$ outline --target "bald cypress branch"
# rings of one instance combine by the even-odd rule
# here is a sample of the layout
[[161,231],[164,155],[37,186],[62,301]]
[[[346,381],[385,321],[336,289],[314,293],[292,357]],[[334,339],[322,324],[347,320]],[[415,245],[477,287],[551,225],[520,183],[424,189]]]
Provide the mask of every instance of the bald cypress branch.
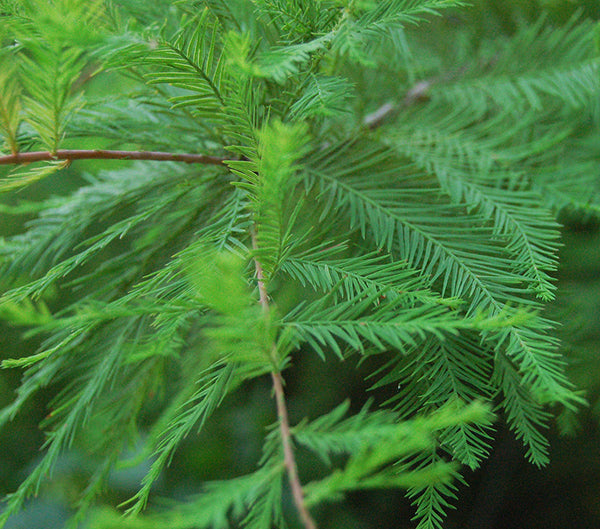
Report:
[[11,155],[0,156],[0,165],[16,165],[44,161],[65,160],[69,161],[98,159],[109,160],[140,160],[180,162],[192,164],[223,165],[225,159],[220,157],[190,153],[177,153],[153,151],[99,150],[101,149],[85,150],[78,150],[62,149],[55,152],[45,151],[37,151],[11,154]]

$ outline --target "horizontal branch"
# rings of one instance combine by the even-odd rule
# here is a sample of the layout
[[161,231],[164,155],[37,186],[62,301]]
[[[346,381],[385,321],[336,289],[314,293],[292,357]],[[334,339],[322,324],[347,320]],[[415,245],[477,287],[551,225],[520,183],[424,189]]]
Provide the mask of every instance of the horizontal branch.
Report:
[[43,161],[65,160],[70,161],[75,160],[98,159],[137,160],[170,161],[192,164],[200,164],[223,165],[225,159],[218,157],[199,154],[178,153],[147,151],[127,151],[105,150],[58,150],[54,153],[47,151],[26,152],[0,156],[0,165],[21,164]]

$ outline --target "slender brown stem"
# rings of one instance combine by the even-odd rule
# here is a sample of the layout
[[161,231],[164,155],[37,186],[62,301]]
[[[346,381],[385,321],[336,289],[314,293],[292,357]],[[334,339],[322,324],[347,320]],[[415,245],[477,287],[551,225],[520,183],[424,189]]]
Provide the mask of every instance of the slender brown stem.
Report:
[[396,103],[391,101],[385,103],[373,112],[365,116],[363,120],[363,126],[371,130],[375,130],[397,114],[403,108],[407,108],[414,104],[428,100],[430,96],[431,89],[438,83],[450,81],[460,76],[467,70],[464,66],[462,68],[434,78],[425,79],[417,82],[406,92],[400,103]]
[[[277,409],[281,437],[284,453],[284,465],[286,469],[294,503],[305,529],[318,529],[305,503],[304,495],[298,472],[292,445],[290,426],[285,398],[283,377],[276,367],[271,373]],[[254,260],[261,307],[265,312],[269,312],[269,303],[262,266],[256,256]],[[252,243],[253,249],[257,250],[257,241],[256,232],[252,229]],[[276,352],[275,345],[273,345],[273,360],[276,361]]]
[[133,160],[172,161],[178,162],[217,165],[223,165],[225,160],[224,158],[199,154],[162,152],[150,151],[137,151],[103,150],[93,149],[95,150],[57,150],[56,152],[42,151],[15,153],[8,155],[0,156],[0,165],[13,164],[24,164],[41,161],[66,160],[104,159]]
[[428,93],[433,83],[431,80],[424,80],[415,84],[406,94],[400,105],[389,101],[385,103],[372,113],[364,117],[363,121],[363,125],[369,129],[374,130],[378,128],[385,122],[396,114],[401,108],[408,107],[417,102],[428,99]]
[[298,474],[297,467],[291,443],[291,434],[285,400],[282,377],[280,371],[272,371],[272,377],[280,426],[281,435],[284,452],[284,464],[286,468],[294,502],[295,505],[305,529],[318,529],[305,503],[304,495]]

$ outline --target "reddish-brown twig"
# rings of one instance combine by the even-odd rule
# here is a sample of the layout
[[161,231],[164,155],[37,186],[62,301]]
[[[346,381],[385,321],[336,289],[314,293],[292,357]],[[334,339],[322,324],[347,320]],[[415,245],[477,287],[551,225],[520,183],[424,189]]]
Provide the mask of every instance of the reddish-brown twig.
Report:
[[197,164],[224,165],[225,158],[200,154],[142,151],[102,150],[99,149],[89,150],[65,150],[67,149],[54,152],[46,151],[37,151],[31,152],[15,153],[8,155],[0,156],[0,164],[24,164],[42,161],[64,160],[71,161],[75,160],[98,159],[133,160],[171,161]]
[[[292,446],[291,433],[285,399],[283,378],[278,369],[274,369],[271,374],[276,402],[281,437],[284,453],[284,462],[292,494],[293,500],[301,520],[305,529],[318,529],[306,505],[303,491],[298,474],[297,467]],[[269,302],[264,277],[264,273],[261,264],[255,256],[254,260],[259,292],[259,299],[263,311],[269,312]],[[257,248],[257,239],[255,231],[252,231],[252,246],[255,251]],[[276,361],[275,356],[276,352],[274,349],[273,360]]]

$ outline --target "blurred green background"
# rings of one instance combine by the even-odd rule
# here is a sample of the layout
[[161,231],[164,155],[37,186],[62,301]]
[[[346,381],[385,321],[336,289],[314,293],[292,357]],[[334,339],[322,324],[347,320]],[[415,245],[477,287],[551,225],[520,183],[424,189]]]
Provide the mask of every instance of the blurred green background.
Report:
[[[451,510],[446,527],[475,529],[600,528],[600,224],[572,211],[560,217],[565,229],[558,278],[558,297],[548,316],[562,322],[559,332],[573,382],[585,391],[590,405],[575,416],[562,414],[548,433],[551,444],[551,466],[539,470],[525,462],[520,444],[499,424],[493,451],[488,461],[476,472],[466,473],[466,485],[460,485],[456,511]],[[188,437],[155,489],[158,495],[181,498],[197,491],[202,480],[234,476],[255,469],[266,428],[276,420],[269,381],[259,381],[231,395],[201,435]],[[287,379],[291,422],[318,415],[350,397],[354,407],[360,408],[369,395],[361,373],[367,367],[349,363],[323,364],[316,355],[298,355]],[[95,464],[82,445],[62,457],[51,480],[22,513],[10,520],[7,529],[58,529],[65,526],[70,504],[85,486]],[[478,2],[450,23],[473,25],[483,35],[510,33],[521,23],[535,20],[544,8],[557,23],[567,21],[578,8],[587,17],[600,19],[600,3],[596,0],[514,0],[499,2],[491,0]],[[0,496],[13,491],[39,456],[44,437],[38,425],[49,412],[47,405],[57,389],[50,387],[31,402],[0,435]],[[357,528],[409,528],[413,509],[400,491],[350,495],[344,503],[329,505],[316,513],[322,529]],[[67,194],[84,183],[81,175],[107,165],[99,162],[82,162],[21,192],[0,198],[0,237],[21,232],[35,215],[28,213],[28,204],[53,195]],[[135,449],[131,450],[132,465],[111,474],[103,499],[113,505],[132,496],[149,463],[135,461]],[[23,338],[23,329],[0,325],[0,357],[22,356],[36,350],[36,340]],[[0,370],[0,407],[10,403],[20,378],[19,371]],[[310,469],[317,469],[319,462],[300,452],[300,464],[304,480],[310,479]],[[150,395],[147,415],[152,416],[153,399]],[[108,91],[106,86],[94,86],[98,92]],[[557,433],[566,428],[572,432],[567,436]],[[122,167],[123,162],[112,162],[111,167]]]

